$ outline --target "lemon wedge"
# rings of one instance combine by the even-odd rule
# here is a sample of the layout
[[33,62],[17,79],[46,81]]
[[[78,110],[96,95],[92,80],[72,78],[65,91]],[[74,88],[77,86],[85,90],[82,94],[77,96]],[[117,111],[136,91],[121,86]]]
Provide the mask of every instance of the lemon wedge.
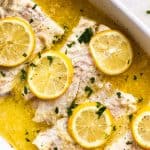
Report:
[[97,105],[97,103],[93,102],[87,102],[78,106],[74,109],[72,114],[69,119],[68,124],[68,130],[70,134],[74,139],[77,143],[86,148],[96,148],[101,146],[106,143],[112,131],[112,117],[108,109],[106,109],[106,107],[101,105]]
[[149,106],[147,107],[146,107],[140,110],[135,117],[132,122],[132,132],[135,139],[140,146],[147,149],[150,149],[150,106]]
[[24,62],[31,54],[35,47],[35,36],[33,31],[32,28],[28,22],[23,19],[15,17],[8,17],[10,18],[1,19],[0,22],[0,66],[11,67],[16,66]]
[[90,44],[90,51],[98,68],[103,72],[109,75],[116,75],[122,73],[127,70],[130,66],[132,62],[133,56],[132,49],[129,41],[128,40],[124,35],[117,31],[113,30],[106,30],[108,31],[103,31],[98,33],[91,39]]
[[29,68],[28,73],[28,83],[31,90],[36,96],[42,99],[53,99],[58,97],[64,93],[68,88],[72,81],[73,73],[73,69],[71,60],[64,54],[59,52],[47,51],[49,52],[42,53],[40,57],[38,56],[34,59]]

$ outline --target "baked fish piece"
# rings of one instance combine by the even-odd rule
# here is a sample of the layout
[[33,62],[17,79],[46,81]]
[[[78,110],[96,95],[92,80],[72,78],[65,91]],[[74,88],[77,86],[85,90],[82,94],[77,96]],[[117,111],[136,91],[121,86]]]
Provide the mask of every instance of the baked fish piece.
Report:
[[33,142],[33,144],[35,144],[38,148],[40,150],[53,150],[57,148],[57,150],[85,150],[79,146],[79,145],[75,143],[68,133],[67,130],[67,118],[63,118],[59,120],[58,120],[53,128],[49,129],[46,131],[39,133],[39,134]]
[[[116,89],[113,89],[110,83],[105,83],[103,80],[103,73],[96,69],[92,58],[89,52],[89,47],[88,43],[82,42],[81,44],[79,40],[85,34],[89,34],[92,30],[92,34],[101,31],[111,29],[106,26],[102,25],[98,26],[95,21],[93,21],[87,18],[81,17],[78,26],[73,29],[73,33],[68,39],[61,51],[65,53],[72,61],[75,73],[74,74],[73,82],[65,94],[59,98],[55,100],[49,101],[41,101],[36,99],[34,103],[36,107],[36,111],[33,120],[37,122],[45,122],[49,124],[55,124],[58,118],[67,117],[67,113],[68,109],[72,104],[74,102],[79,104],[88,101],[94,101],[99,102],[106,105],[111,111],[114,116],[117,117],[133,113],[138,109],[136,105],[137,101],[135,97],[131,95]],[[57,113],[55,112],[56,108],[60,111]],[[116,94],[120,93],[120,97]]]
[[144,150],[136,144],[134,140],[130,131],[126,131],[126,133],[124,133],[121,137],[116,140],[112,141],[112,143],[105,147],[104,150],[116,150],[116,148],[119,150]]
[[[39,6],[38,6],[31,0],[0,0],[0,18],[11,17],[19,17],[23,18],[29,22],[33,28],[34,31],[36,35],[36,47],[34,53],[34,54],[39,52],[46,48],[51,48],[55,42],[59,41],[64,33],[64,29],[62,28],[53,20],[44,13]],[[0,74],[0,96],[2,96],[6,94],[11,91],[13,87],[13,83],[15,80],[16,75],[20,72],[21,68],[22,68],[26,67],[23,65],[22,67],[10,68],[4,68],[0,67],[0,71],[1,71],[3,75],[5,74],[5,76],[2,76]],[[4,88],[5,86],[5,90]]]

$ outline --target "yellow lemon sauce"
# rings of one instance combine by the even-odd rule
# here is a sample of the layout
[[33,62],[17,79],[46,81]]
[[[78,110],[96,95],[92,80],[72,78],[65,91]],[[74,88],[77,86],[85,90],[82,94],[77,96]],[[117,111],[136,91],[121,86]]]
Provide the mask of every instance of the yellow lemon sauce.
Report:
[[[44,124],[38,124],[33,122],[32,119],[34,115],[34,110],[31,105],[31,102],[25,101],[21,93],[25,83],[21,82],[18,75],[18,79],[12,92],[10,96],[2,98],[0,98],[0,135],[4,137],[12,146],[18,150],[36,150],[36,146],[32,145],[32,140],[35,138],[39,131],[45,130],[48,126]],[[54,47],[55,50],[59,50],[64,43],[71,32],[72,28],[76,26],[79,20],[80,16],[86,16],[97,21],[99,23],[105,24],[111,27],[111,28],[121,30],[118,26],[117,26],[105,16],[102,12],[98,12],[94,7],[85,0],[34,0],[44,11],[47,15],[51,17],[62,26],[67,26],[68,30],[65,35],[63,40]],[[132,40],[132,44],[134,52],[134,58],[133,63],[129,70],[122,74],[117,76],[105,76],[105,80],[111,82],[115,88],[117,88],[132,94],[138,98],[139,98],[139,107],[141,107],[148,104],[150,99],[150,59]],[[128,129],[128,122],[129,122],[127,118],[120,118],[117,123],[116,128],[117,129],[112,136],[116,138],[120,136],[124,132]],[[111,142],[111,138],[109,142]]]

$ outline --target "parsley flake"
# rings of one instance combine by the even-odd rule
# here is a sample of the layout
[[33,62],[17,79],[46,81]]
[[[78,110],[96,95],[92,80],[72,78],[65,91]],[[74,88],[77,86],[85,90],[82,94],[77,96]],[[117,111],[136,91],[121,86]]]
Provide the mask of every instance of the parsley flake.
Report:
[[31,67],[35,67],[37,66],[33,63],[31,63],[30,65]]
[[82,34],[78,39],[79,43],[87,43],[92,39],[90,38],[94,35],[93,34],[92,28],[89,28],[85,29],[85,30]]
[[118,98],[121,98],[121,92],[117,92],[116,95],[117,93]]
[[93,92],[93,90],[88,86],[85,87],[85,92],[87,93],[87,97],[90,97]]
[[27,57],[27,54],[25,53],[24,52],[22,56],[24,57]]
[[51,56],[47,56],[48,61],[49,59],[49,64],[51,65],[53,61],[53,57]]
[[103,114],[106,109],[106,107],[104,106],[102,107],[100,107],[96,113],[98,116],[98,118],[100,118],[102,114]]
[[38,56],[40,59],[41,57],[41,53],[39,51]]
[[0,75],[3,77],[7,76],[6,75],[3,71],[0,71]]
[[131,121],[133,117],[133,114],[129,114],[131,115],[128,115],[129,121]]
[[37,5],[36,3],[32,8],[33,10],[36,9]]
[[55,109],[55,113],[58,114],[59,112],[59,108],[57,106]]
[[79,105],[75,103],[75,99],[71,104],[70,107],[67,108],[67,112],[68,116],[71,116],[72,114],[72,110],[78,106]]
[[90,81],[92,84],[95,82],[95,78],[93,77],[92,78],[91,76]]
[[150,10],[147,10],[146,13],[149,14],[150,14]]
[[67,47],[71,48],[75,43],[75,41],[70,42],[72,43],[67,44]]
[[28,89],[25,85],[24,88],[24,94],[28,94]]
[[26,80],[27,76],[27,74],[25,70],[23,68],[21,71],[21,77],[20,75],[21,80]]

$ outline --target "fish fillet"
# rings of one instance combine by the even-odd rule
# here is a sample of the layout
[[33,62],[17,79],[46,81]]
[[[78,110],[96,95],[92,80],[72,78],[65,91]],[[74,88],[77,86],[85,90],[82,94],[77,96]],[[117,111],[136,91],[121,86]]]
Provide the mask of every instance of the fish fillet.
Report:
[[[107,105],[107,106],[112,112],[115,117],[120,117],[117,115],[122,115],[129,114],[135,112],[137,108],[136,105],[137,99],[130,94],[125,93],[121,91],[120,90],[121,95],[121,98],[118,98],[116,93],[120,92],[119,91],[119,90],[113,89],[110,83],[105,83],[103,80],[103,74],[99,71],[96,68],[91,57],[89,52],[89,48],[88,44],[83,43],[81,44],[77,41],[81,34],[82,35],[87,28],[92,28],[93,32],[97,32],[100,30],[109,29],[107,26],[107,28],[101,25],[97,27],[96,22],[95,22],[89,19],[82,17],[81,18],[78,25],[73,30],[73,34],[69,37],[67,42],[61,51],[65,53],[67,52],[68,57],[71,58],[74,68],[75,72],[74,76],[73,81],[67,92],[64,95],[57,99],[53,101],[48,102],[42,101],[36,99],[35,102],[37,107],[35,115],[36,116],[32,119],[37,122],[46,122],[49,124],[55,124],[55,122],[58,118],[67,116],[67,109],[75,99],[77,104],[78,103],[82,103],[86,101],[97,101],[102,103],[103,104]],[[87,86],[92,88],[93,92],[90,97],[87,97],[87,92],[86,94],[85,89]],[[58,107],[60,111],[58,115],[55,112],[55,108]],[[89,80],[94,77],[95,82],[93,83]],[[73,47],[68,47],[68,44],[72,43],[73,42],[75,43],[71,46]]]
[[[56,42],[61,38],[64,33],[64,29],[63,29],[53,20],[47,16],[46,15],[41,9],[40,7],[35,4],[32,0],[0,0],[0,18],[10,17],[14,16],[17,17],[21,17],[27,20],[31,25],[36,35],[36,47],[34,51],[34,53],[37,53],[41,51],[47,47],[48,48],[49,48]],[[0,67],[0,71],[6,76],[1,76],[0,74],[0,96],[2,96],[6,94],[11,91],[13,87],[13,83],[16,75],[17,74],[20,72],[20,68],[24,68],[24,64],[22,67],[10,68],[12,69],[4,68]],[[2,88],[6,87],[5,88],[5,89]]]
[[118,139],[117,140],[112,142],[113,143],[109,145],[104,148],[104,150],[116,150],[116,148],[119,150],[144,150],[136,144],[133,139],[132,135],[130,131],[128,131]]

